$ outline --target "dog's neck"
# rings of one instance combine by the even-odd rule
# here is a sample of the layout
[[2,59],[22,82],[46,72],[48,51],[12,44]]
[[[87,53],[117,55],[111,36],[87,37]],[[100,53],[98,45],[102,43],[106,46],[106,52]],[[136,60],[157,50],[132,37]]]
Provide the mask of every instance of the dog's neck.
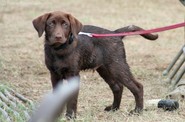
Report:
[[58,57],[63,57],[67,55],[72,54],[72,53],[75,49],[77,45],[77,40],[73,39],[73,41],[70,45],[68,41],[67,43],[60,46],[59,46],[57,50],[55,50],[57,49],[52,46],[46,43],[46,40],[45,43],[45,49],[46,47],[49,48],[52,54]]
[[69,44],[68,40],[67,42],[66,42],[58,47],[54,47],[52,48],[56,51],[62,50],[60,49],[65,49]]

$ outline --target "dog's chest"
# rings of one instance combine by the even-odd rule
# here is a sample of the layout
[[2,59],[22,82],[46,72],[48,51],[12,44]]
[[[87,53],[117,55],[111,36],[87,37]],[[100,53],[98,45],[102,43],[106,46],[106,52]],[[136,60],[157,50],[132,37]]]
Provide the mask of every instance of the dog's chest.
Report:
[[78,73],[78,68],[76,67],[78,67],[76,63],[74,61],[74,57],[62,58],[56,58],[55,56],[55,60],[53,62],[53,66],[55,73],[56,73],[62,77],[66,77],[70,75],[74,75],[74,74]]
[[70,68],[67,63],[61,60],[57,60],[53,62],[53,67],[56,73],[60,75],[64,74],[68,72]]

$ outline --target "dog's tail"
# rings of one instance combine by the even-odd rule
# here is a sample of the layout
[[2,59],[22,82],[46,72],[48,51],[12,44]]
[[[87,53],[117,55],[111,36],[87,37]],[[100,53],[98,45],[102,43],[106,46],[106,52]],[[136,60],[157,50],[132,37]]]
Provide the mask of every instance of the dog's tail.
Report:
[[[139,27],[134,25],[129,25],[131,26],[125,26],[127,27],[120,28],[114,31],[116,33],[130,32],[132,32],[144,30],[145,29],[143,29]],[[149,40],[155,40],[159,37],[158,36],[156,33],[155,35],[153,34],[148,33],[150,34],[141,34],[141,36]],[[124,38],[124,36],[121,36],[121,38]]]

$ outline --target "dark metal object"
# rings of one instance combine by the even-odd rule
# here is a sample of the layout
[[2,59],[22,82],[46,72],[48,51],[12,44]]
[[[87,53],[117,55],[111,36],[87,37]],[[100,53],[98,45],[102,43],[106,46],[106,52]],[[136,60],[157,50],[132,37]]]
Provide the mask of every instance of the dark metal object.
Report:
[[172,80],[173,78],[181,67],[185,61],[185,56],[183,56],[183,60],[182,58],[179,63],[173,71],[169,77],[169,80]]
[[185,0],[180,0],[180,1],[185,7]]
[[[166,76],[174,66],[176,64],[177,60],[180,60],[178,64],[176,66],[172,72],[169,76],[167,80],[167,82],[170,82],[171,83],[173,88],[175,87],[182,77],[184,75],[185,71],[185,67],[181,68],[183,65],[185,61],[185,50],[184,52],[185,48],[185,45],[183,45],[183,46],[175,57],[170,64],[166,69],[165,71],[164,69],[163,75]],[[176,74],[177,74],[176,78],[172,81],[172,80]],[[183,69],[179,71],[180,68]],[[178,70],[179,72],[177,75]],[[179,58],[182,57],[181,59]]]
[[[182,54],[183,53],[183,49],[185,46],[185,44],[180,50],[176,56],[175,57],[170,64],[166,69],[167,70],[164,70],[163,74],[164,76],[168,75],[168,74],[177,61]],[[170,79],[172,79],[180,67],[179,67],[176,72],[172,73],[172,76],[171,74]]]
[[173,100],[169,100],[171,99],[167,100],[160,100],[158,103],[158,108],[162,108],[167,111],[170,111],[175,110],[179,108],[179,103],[177,101]]
[[[176,86],[184,74],[185,72],[185,65],[182,70],[181,70],[177,76],[177,77],[174,81],[173,83],[175,83],[171,85]],[[185,58],[184,57],[184,59],[185,59]]]

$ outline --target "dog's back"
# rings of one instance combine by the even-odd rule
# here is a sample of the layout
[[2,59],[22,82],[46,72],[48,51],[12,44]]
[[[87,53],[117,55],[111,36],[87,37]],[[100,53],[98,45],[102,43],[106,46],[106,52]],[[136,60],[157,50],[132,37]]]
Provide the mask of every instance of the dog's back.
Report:
[[[82,70],[88,68],[95,68],[95,69],[100,66],[103,65],[109,64],[118,58],[124,59],[126,58],[125,54],[124,47],[122,40],[123,39],[119,37],[115,37],[97,38],[91,37],[84,35],[79,35],[78,38],[78,47],[80,51],[80,59],[84,61],[83,62],[81,68]],[[107,33],[116,33],[114,32],[109,30],[94,26],[89,25],[85,25],[82,29],[81,31],[83,32],[92,33],[102,33],[100,34]]]

